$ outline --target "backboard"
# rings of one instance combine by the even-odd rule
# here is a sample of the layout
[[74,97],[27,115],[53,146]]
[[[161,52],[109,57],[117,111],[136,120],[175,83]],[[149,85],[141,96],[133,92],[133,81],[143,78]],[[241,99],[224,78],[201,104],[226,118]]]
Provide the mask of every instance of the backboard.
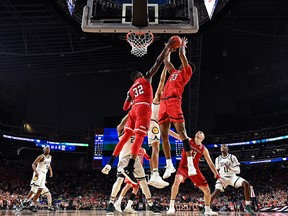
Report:
[[82,29],[84,32],[103,33],[121,33],[136,32],[149,33],[149,32],[161,34],[171,33],[172,34],[189,34],[196,33],[199,28],[197,8],[194,5],[194,0],[148,0],[148,25],[143,27],[138,27],[132,24],[133,15],[132,14],[133,8],[132,0],[87,0],[87,5],[83,8],[82,25]]

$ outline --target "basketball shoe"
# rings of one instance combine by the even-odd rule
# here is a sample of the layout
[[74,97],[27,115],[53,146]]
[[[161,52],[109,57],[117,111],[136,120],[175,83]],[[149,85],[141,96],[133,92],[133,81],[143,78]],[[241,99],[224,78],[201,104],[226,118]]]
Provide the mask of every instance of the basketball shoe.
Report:
[[173,167],[169,166],[166,166],[165,172],[163,176],[163,179],[166,179],[170,177],[172,173],[173,173],[177,170],[172,166]]

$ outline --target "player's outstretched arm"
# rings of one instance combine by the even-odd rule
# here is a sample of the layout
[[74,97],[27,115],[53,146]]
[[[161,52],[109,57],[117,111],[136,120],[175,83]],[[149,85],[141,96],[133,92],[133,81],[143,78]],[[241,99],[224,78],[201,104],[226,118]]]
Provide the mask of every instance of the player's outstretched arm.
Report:
[[175,68],[171,62],[170,59],[171,52],[169,51],[165,57],[164,61],[165,67],[166,67],[169,74],[174,70],[175,70]]
[[172,44],[172,42],[170,38],[168,42],[165,46],[165,47],[160,54],[156,60],[154,64],[151,68],[146,74],[145,77],[150,80],[151,83],[151,79],[158,70],[164,59],[168,51],[169,51]]
[[123,117],[121,121],[117,127],[117,129],[118,137],[123,134],[124,127],[128,119],[128,114],[124,117]]
[[214,163],[213,163],[208,150],[205,146],[205,148],[203,154],[205,159],[211,170],[214,174],[214,176],[219,175],[218,171],[217,171],[215,166]]
[[186,45],[188,42],[187,38],[183,37],[185,38],[182,38],[182,43],[179,49],[179,57],[183,66],[183,68],[187,67],[189,65],[186,55]]
[[175,132],[171,130],[169,130],[169,135],[175,138],[176,139],[181,140],[180,136]]
[[161,74],[160,79],[157,90],[156,91],[153,101],[155,103],[159,103],[160,101],[160,97],[161,97],[165,82],[165,78],[166,78],[167,71],[166,67],[164,67]]

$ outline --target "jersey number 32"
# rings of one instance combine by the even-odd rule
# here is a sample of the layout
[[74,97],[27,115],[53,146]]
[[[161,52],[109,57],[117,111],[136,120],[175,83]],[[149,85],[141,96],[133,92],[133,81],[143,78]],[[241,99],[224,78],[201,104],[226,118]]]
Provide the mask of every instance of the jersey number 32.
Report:
[[144,93],[143,86],[141,85],[138,86],[132,89],[134,92],[134,96],[136,97]]

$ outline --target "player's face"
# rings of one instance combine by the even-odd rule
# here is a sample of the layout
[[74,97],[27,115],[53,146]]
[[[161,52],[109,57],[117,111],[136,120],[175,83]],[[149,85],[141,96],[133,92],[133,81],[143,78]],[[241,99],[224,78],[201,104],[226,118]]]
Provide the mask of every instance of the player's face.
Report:
[[50,152],[50,146],[49,148],[48,146],[44,148],[44,154],[49,154]]
[[200,140],[201,140],[201,143],[205,138],[205,136],[203,132],[202,131],[198,131],[196,134],[196,138]]
[[223,152],[227,153],[228,151],[228,146],[226,145],[221,145],[221,152]]

